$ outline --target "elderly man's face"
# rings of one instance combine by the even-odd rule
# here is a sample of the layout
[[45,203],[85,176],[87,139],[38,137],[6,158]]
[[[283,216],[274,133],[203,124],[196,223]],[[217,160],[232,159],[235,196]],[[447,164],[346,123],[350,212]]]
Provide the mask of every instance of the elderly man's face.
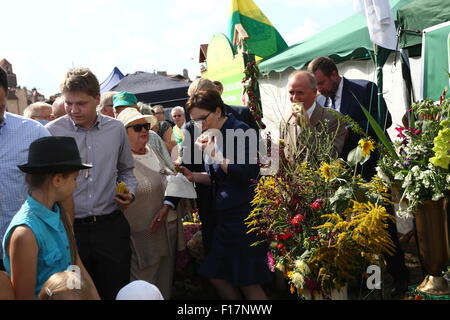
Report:
[[52,108],[53,109],[52,116],[53,119],[56,119],[65,115],[66,113],[65,107],[64,104],[64,100],[61,98],[57,98],[57,100],[53,103]]
[[185,122],[185,114],[184,116],[183,112],[177,110],[172,112],[172,117],[175,124],[179,127],[181,127]]
[[100,111],[101,113],[102,114],[110,117],[115,118],[114,110],[112,106],[106,105],[102,107]]
[[49,107],[42,107],[40,111],[40,116],[35,120],[40,120],[51,121],[52,119],[52,109]]
[[311,87],[311,84],[308,77],[302,74],[292,77],[289,81],[287,86],[291,102],[303,102],[306,109],[312,106],[316,98],[317,93],[317,89]]
[[6,99],[7,93],[2,86],[1,88],[0,86],[0,123],[2,123],[4,119],[4,115],[6,108]]

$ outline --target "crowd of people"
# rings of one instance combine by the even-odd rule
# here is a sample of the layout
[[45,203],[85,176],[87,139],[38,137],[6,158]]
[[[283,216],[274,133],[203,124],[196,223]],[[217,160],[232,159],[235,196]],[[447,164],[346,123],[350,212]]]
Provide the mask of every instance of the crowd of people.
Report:
[[[187,105],[172,108],[168,120],[163,105],[151,106],[138,100],[134,94],[127,92],[108,92],[101,94],[98,79],[88,68],[74,68],[66,73],[60,87],[61,95],[51,105],[43,102],[30,104],[21,116],[7,112],[5,108],[8,86],[6,74],[0,67],[0,183],[5,187],[0,196],[0,271],[0,295],[0,299],[162,299],[171,299],[177,252],[186,249],[182,222],[184,217],[197,208],[201,221],[204,258],[198,268],[198,274],[209,280],[221,299],[268,299],[263,285],[275,280],[267,265],[268,244],[251,245],[262,239],[248,232],[244,221],[252,209],[255,184],[260,175],[260,167],[248,139],[240,144],[235,136],[231,146],[218,140],[238,132],[258,131],[257,123],[247,107],[225,105],[221,97],[223,85],[199,77],[189,87]],[[300,161],[292,155],[297,149],[298,111],[307,124],[317,130],[325,130],[334,137],[335,157],[344,157],[358,144],[358,136],[334,115],[329,107],[349,116],[363,128],[367,127],[366,118],[354,104],[372,105],[371,112],[376,115],[378,108],[387,108],[376,101],[376,87],[372,82],[342,78],[333,62],[324,56],[311,62],[307,70],[292,72],[286,88],[292,104],[301,103],[300,111],[289,108],[280,125],[280,136],[285,142],[286,157],[292,161]],[[396,281],[395,290],[406,290],[408,276],[394,223],[388,227],[397,249],[394,257],[386,257],[388,268]],[[374,163],[367,163],[359,169],[364,179],[373,176]],[[385,109],[387,127],[392,123],[389,112]],[[376,139],[375,134],[369,130],[369,135]]]

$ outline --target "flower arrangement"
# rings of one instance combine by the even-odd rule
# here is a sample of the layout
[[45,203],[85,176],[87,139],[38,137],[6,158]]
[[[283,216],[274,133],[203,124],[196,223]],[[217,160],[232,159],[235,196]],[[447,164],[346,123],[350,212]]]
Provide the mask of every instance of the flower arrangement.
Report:
[[[289,281],[291,290],[304,298],[319,295],[329,297],[333,289],[339,289],[366,272],[367,266],[379,262],[380,254],[393,254],[393,245],[386,229],[388,219],[393,219],[384,206],[390,204],[388,189],[377,177],[368,183],[352,171],[342,159],[331,158],[333,144],[332,139],[324,130],[315,130],[305,124],[298,137],[299,142],[320,141],[320,143],[299,143],[298,154],[294,155],[294,161],[290,161],[281,153],[280,169],[276,175],[262,177],[256,187],[256,195],[252,202],[254,209],[245,220],[250,232],[256,232],[269,242],[268,264],[271,271],[280,270]],[[359,148],[360,161],[365,161],[373,148],[373,142],[368,139],[361,141]],[[283,150],[283,140],[279,145]]]
[[386,185],[398,191],[401,201],[406,200],[405,210],[397,213],[401,215],[405,213],[414,214],[415,208],[426,200],[432,200],[436,201],[445,197],[450,190],[450,99],[445,99],[445,91],[438,102],[428,99],[412,105],[409,115],[409,125],[397,127],[398,137],[390,151],[385,148],[377,169],[378,174]]

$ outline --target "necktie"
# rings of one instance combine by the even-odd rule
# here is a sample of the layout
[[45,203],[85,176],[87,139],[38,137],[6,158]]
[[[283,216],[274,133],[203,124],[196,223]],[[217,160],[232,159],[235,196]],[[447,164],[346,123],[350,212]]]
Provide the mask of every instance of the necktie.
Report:
[[331,95],[329,98],[331,103],[330,106],[333,110],[336,110],[335,101],[335,95]]

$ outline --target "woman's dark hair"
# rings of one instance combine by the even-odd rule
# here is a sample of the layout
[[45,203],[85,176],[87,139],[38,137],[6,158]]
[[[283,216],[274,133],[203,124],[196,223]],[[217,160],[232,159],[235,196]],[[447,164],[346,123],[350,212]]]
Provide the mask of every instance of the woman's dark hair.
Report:
[[0,66],[0,87],[4,88],[5,92],[8,92],[8,83],[7,74]]
[[[67,234],[70,250],[72,264],[75,265],[76,263],[76,244],[73,229],[67,213],[62,205],[58,203],[60,209],[60,213],[61,219]],[[38,188],[44,187],[49,183],[50,179],[53,175],[58,173],[52,173],[48,174],[26,174],[25,179],[31,190]],[[76,171],[68,172],[61,173],[64,178],[66,178],[71,174]]]
[[215,112],[218,107],[221,111],[222,116],[226,115],[225,114],[225,107],[220,95],[216,90],[207,90],[203,91],[200,91],[191,95],[189,99],[186,104],[186,109],[189,113],[191,109],[195,107],[209,111]]

